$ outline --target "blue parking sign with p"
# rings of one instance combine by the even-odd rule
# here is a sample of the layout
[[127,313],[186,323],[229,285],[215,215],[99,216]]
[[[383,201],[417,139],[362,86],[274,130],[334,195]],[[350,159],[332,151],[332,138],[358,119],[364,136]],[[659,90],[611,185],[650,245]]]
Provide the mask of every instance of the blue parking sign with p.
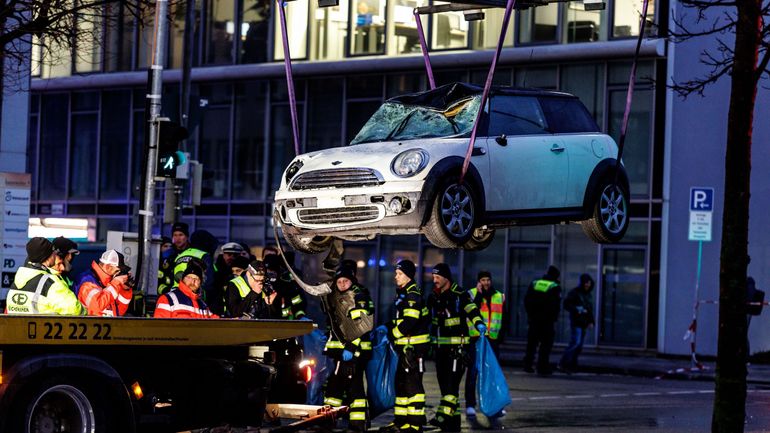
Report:
[[692,187],[690,191],[690,211],[713,211],[714,188],[705,187]]

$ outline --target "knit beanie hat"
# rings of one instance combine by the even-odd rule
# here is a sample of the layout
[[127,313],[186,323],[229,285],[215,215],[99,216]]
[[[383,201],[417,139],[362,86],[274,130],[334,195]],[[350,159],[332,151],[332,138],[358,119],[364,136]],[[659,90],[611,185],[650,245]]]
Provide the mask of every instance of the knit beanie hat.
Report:
[[188,275],[194,275],[198,276],[203,283],[204,277],[204,265],[198,259],[193,259],[188,262],[186,267],[182,273],[182,279]]
[[483,278],[492,278],[491,272],[490,272],[486,270],[483,270],[479,272],[477,276],[477,281],[479,281]]
[[411,279],[414,279],[416,272],[416,266],[412,261],[408,260],[402,260],[397,263],[395,270],[401,270],[405,275]]
[[340,266],[336,272],[334,276],[335,283],[339,278],[346,278],[350,280],[355,284],[356,282],[356,278],[354,270],[348,266]]
[[53,244],[48,239],[41,237],[34,237],[26,243],[27,260],[32,263],[41,263],[48,259],[54,252]]
[[445,263],[439,263],[434,266],[432,273],[435,275],[438,275],[443,277],[450,281],[453,281],[452,275],[449,266]]

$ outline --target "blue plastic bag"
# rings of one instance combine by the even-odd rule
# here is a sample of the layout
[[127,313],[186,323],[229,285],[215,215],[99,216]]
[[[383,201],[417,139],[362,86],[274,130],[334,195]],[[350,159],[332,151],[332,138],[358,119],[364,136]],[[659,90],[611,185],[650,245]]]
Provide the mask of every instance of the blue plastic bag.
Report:
[[307,392],[306,403],[312,405],[323,405],[324,398],[323,389],[325,383],[334,367],[334,361],[324,355],[323,351],[328,337],[320,330],[316,329],[310,333],[303,336],[304,357],[315,362],[312,379],[307,386]]
[[512,402],[510,395],[509,388],[502,370],[497,360],[493,350],[487,339],[481,335],[476,344],[476,368],[478,372],[477,390],[479,397],[479,404],[481,412],[488,417],[498,416],[503,409]]
[[388,329],[384,326],[379,326],[372,331],[372,358],[368,363],[366,369],[367,384],[369,404],[369,408],[372,418],[394,407],[395,403],[395,376],[398,364],[398,355],[388,342]]

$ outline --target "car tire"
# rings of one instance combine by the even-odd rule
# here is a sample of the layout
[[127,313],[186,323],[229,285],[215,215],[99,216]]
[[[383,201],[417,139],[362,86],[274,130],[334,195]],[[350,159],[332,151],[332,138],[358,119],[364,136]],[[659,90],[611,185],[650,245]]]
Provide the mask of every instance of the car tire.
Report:
[[600,184],[599,192],[591,208],[592,212],[590,219],[581,222],[584,233],[596,243],[617,243],[622,239],[628,229],[630,216],[629,211],[629,194],[627,188],[619,184],[615,185],[612,181],[605,181]]
[[477,219],[476,201],[474,199],[475,189],[467,182],[461,183],[453,182],[447,182],[438,188],[433,201],[429,219],[423,230],[424,234],[433,245],[440,248],[461,248],[472,236]]
[[486,249],[493,241],[495,236],[496,230],[492,229],[488,229],[476,228],[472,233],[471,237],[468,240],[463,246],[463,249],[467,251],[478,251]]
[[76,377],[53,375],[26,386],[14,400],[12,412],[18,415],[10,419],[9,432],[34,433],[50,431],[58,431],[59,426],[67,426],[71,432],[122,433],[134,432],[133,421],[127,413],[121,413],[114,409],[121,406],[118,402],[121,397],[109,393],[103,385],[82,376]]
[[291,247],[300,252],[308,254],[319,254],[328,251],[329,248],[335,237],[330,236],[304,236],[292,234],[284,232],[284,237]]

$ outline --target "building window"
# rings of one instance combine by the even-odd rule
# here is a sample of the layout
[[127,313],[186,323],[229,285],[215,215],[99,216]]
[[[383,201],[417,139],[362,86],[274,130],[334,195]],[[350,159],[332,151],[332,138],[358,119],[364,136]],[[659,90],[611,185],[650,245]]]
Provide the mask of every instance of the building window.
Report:
[[[133,110],[132,125],[131,160],[131,198],[137,199],[141,196],[139,192],[142,187],[142,179],[143,175],[142,170],[145,162],[144,158],[145,152],[144,146],[145,140],[145,130],[147,127],[144,110]],[[134,107],[144,107],[144,105],[137,105],[137,101],[135,97],[134,102]]]
[[[392,0],[389,2],[388,21],[388,55],[416,53],[421,53],[417,25],[413,13],[414,9],[428,4],[428,0]],[[421,23],[426,34],[425,36],[427,41],[428,36],[430,15],[420,15]]]
[[538,88],[542,89],[555,90],[557,87],[557,80],[558,78],[557,67],[553,66],[547,67],[519,68],[515,70],[514,85],[518,87]]
[[268,38],[271,8],[272,0],[245,0],[243,3],[241,18],[241,31],[239,49],[239,63],[261,63],[267,61]]
[[206,40],[207,45],[206,54],[206,63],[212,65],[231,64],[233,60],[234,38],[236,34],[240,35],[242,29],[236,29],[234,15],[235,13],[233,0],[209,0],[207,13]]
[[88,8],[84,10],[76,15],[76,34],[74,47],[75,51],[75,68],[77,73],[84,73],[101,71],[102,51],[102,38],[103,28],[102,15],[105,10],[101,6],[94,8]]
[[60,200],[65,198],[66,174],[68,157],[67,140],[68,135],[69,99],[69,94],[51,94],[42,96],[41,113],[40,159],[39,166],[39,196],[41,200]]
[[147,69],[152,63],[153,54],[154,22],[154,8],[149,7],[141,10],[141,22],[139,23],[138,34],[138,40],[137,69]]
[[307,126],[306,152],[314,151],[342,145],[342,122],[344,86],[344,78],[336,77],[309,81],[308,115]]
[[508,278],[509,291],[506,295],[506,302],[509,306],[509,331],[512,336],[521,339],[526,338],[527,332],[527,316],[524,306],[524,297],[531,282],[544,274],[550,264],[548,244],[531,244],[522,243],[511,245],[509,253]]
[[602,257],[602,275],[598,287],[601,300],[599,314],[599,342],[605,345],[642,347],[644,343],[645,327],[647,277],[646,272],[646,252],[644,247],[629,249],[614,247],[604,249]]
[[356,55],[384,54],[385,44],[385,13],[387,0],[354,0],[351,2],[352,12],[352,23],[353,31],[351,41],[351,54]]
[[600,127],[603,123],[604,103],[604,64],[585,64],[583,65],[569,65],[560,67],[560,90],[570,93],[578,97],[587,108]]
[[200,141],[198,151],[198,157],[203,165],[203,181],[202,198],[228,199],[228,185],[230,138],[230,106],[210,107],[204,115],[200,129]]
[[132,69],[132,60],[134,44],[133,37],[135,26],[134,16],[126,10],[126,5],[122,2],[109,2],[105,7],[105,29],[104,41],[105,46],[104,53],[104,72],[128,71]]
[[[483,9],[485,15],[484,19],[473,22],[473,49],[489,49],[496,48],[498,43],[503,26],[503,21],[505,10],[497,8]],[[512,47],[514,44],[514,17],[512,16],[510,20],[504,43],[504,47]]]
[[[643,0],[627,0],[619,1],[617,0],[613,2],[613,38],[621,38],[638,36],[639,32],[640,17],[643,11]],[[648,9],[647,22],[645,26],[645,35],[648,36],[654,34],[653,26],[655,15],[655,1],[649,3]]]
[[[309,3],[301,1],[293,1],[291,2],[286,2],[284,7],[286,18],[287,36],[289,43],[290,53],[291,59],[303,59],[307,58],[307,51]],[[283,60],[284,56],[280,16],[280,11],[276,9],[274,13],[275,26],[274,37],[274,60]]]
[[[184,39],[187,9],[186,6],[189,2],[181,2],[169,4],[171,21],[168,23],[169,27],[169,47],[167,63],[169,68],[180,69],[184,67]],[[196,66],[199,53],[198,35],[199,25],[193,25],[194,31],[192,49],[193,66]],[[200,21],[202,2],[195,2],[195,24]]]
[[327,7],[321,8],[316,6],[316,2],[311,0],[311,13],[313,17],[312,26],[310,36],[311,43],[310,58],[321,60],[332,60],[343,59],[346,54],[346,47],[349,13],[347,0],[340,2],[339,6]]
[[563,16],[564,21],[563,28],[564,33],[562,40],[567,43],[586,42],[594,42],[602,40],[606,40],[607,15],[606,10],[599,10],[591,11],[585,9],[582,1],[570,1],[563,4],[564,11]]
[[[289,103],[272,104],[271,112],[270,127],[271,135],[269,149],[269,176],[270,180],[269,187],[269,192],[275,191],[279,188],[283,171],[294,157],[294,146],[292,130],[292,124]],[[304,91],[302,96],[298,95],[298,101],[297,108],[299,125],[303,125],[304,99]],[[297,88],[304,88],[304,82],[297,82]],[[302,140],[302,136],[298,139]]]
[[264,183],[265,163],[265,132],[263,126],[266,113],[267,82],[247,82],[236,84],[235,101],[235,131],[232,185],[232,195],[235,200],[255,200],[263,197],[262,187]]
[[524,44],[540,43],[557,42],[557,35],[559,8],[559,3],[551,3],[546,6],[532,7],[519,12],[518,21],[518,42]]
[[127,195],[128,170],[126,164],[128,153],[130,134],[131,92],[127,90],[107,91],[102,93],[102,106],[110,108],[102,110],[101,120],[102,124],[99,157],[99,199],[125,199]]
[[[468,22],[466,21],[462,12],[447,12],[432,14],[432,31],[431,49],[454,49],[467,48],[468,44]],[[446,4],[443,2],[436,2],[433,4]]]

